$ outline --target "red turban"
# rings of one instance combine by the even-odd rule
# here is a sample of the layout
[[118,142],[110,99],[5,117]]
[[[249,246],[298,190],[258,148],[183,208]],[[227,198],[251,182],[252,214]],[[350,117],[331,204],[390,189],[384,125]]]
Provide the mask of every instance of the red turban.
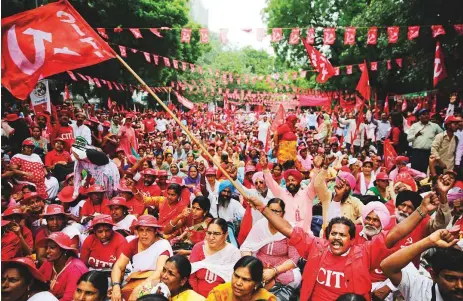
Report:
[[302,173],[295,169],[288,169],[290,170],[286,170],[283,175],[285,180],[286,181],[287,181],[289,176],[291,176],[295,178],[297,182],[301,183],[300,182],[302,181],[303,177]]

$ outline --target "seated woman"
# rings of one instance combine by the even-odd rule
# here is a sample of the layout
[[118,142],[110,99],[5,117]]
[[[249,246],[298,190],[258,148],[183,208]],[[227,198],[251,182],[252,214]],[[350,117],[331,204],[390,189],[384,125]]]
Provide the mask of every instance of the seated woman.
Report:
[[190,194],[188,190],[185,193],[182,186],[176,183],[172,183],[167,188],[167,193],[166,200],[159,205],[159,222],[162,227],[165,227],[168,223],[173,227],[172,221],[175,217],[182,213],[182,211],[188,207],[190,202]]
[[211,301],[245,300],[255,301],[260,300],[265,300],[276,301],[277,299],[274,295],[270,293],[264,288],[262,288],[263,272],[263,265],[261,261],[253,256],[244,256],[236,262],[233,268],[233,275],[231,281],[220,285],[214,288],[209,294],[206,300]]
[[133,233],[132,232],[131,228],[133,224],[137,219],[134,215],[130,214],[129,213],[130,208],[126,201],[126,199],[122,197],[113,197],[109,202],[108,207],[110,211],[110,215],[114,224],[113,229],[125,237]]
[[201,177],[200,173],[199,173],[197,165],[196,164],[194,165],[190,165],[188,168],[187,176],[184,180],[185,186],[187,186],[192,193],[194,189],[194,188],[200,185]]
[[32,233],[24,224],[23,220],[25,215],[19,206],[10,206],[2,213],[2,229],[1,244],[2,246],[1,259],[8,259],[27,256],[32,254],[33,244],[33,237]]
[[122,248],[124,248],[127,242],[123,235],[113,230],[114,223],[109,215],[102,214],[95,217],[90,228],[91,233],[84,241],[80,251],[80,258],[87,266],[93,270],[100,270],[105,271],[108,277],[113,265],[118,257],[120,256]]
[[102,301],[106,300],[108,288],[108,281],[107,277],[104,273],[97,271],[89,271],[80,277],[77,283],[77,287],[74,293],[73,301]]
[[[137,238],[133,239],[121,250],[121,254],[114,265],[111,273],[112,287],[112,301],[121,301],[122,293],[127,301],[132,291],[142,282],[136,280],[153,279],[159,279],[162,269],[168,257],[173,255],[172,249],[168,241],[161,238],[158,232],[161,227],[156,218],[150,215],[142,215],[134,225],[135,230],[137,234]],[[124,273],[129,261],[132,265],[133,269],[133,273],[126,279],[127,283],[121,291],[121,287]],[[150,273],[142,273],[148,271]]]
[[373,163],[370,159],[366,159],[363,163],[361,168],[361,172],[358,175],[356,185],[354,190],[354,194],[358,194],[365,195],[370,188],[374,187],[375,176],[375,172],[373,170]]
[[50,281],[50,292],[61,301],[69,301],[73,300],[73,295],[77,285],[77,281],[84,273],[88,272],[88,268],[86,266],[81,260],[77,258],[78,254],[78,250],[72,246],[72,241],[67,235],[61,232],[55,232],[44,238],[38,242],[37,246],[46,248],[47,260],[42,265],[39,270],[44,277],[46,281]]
[[2,287],[1,294],[2,300],[7,301],[58,301],[58,299],[49,292],[49,286],[44,276],[37,270],[33,261],[29,258],[20,257],[9,260],[2,260]]
[[168,259],[162,270],[160,281],[155,281],[145,282],[137,298],[151,294],[156,294],[159,287],[159,283],[166,285],[169,290],[170,296],[170,300],[181,301],[202,301],[206,299],[194,291],[189,283],[188,279],[191,273],[191,265],[187,258],[178,254]]
[[180,168],[178,164],[174,162],[173,161],[170,165],[170,175],[171,177],[176,176],[184,178],[187,176],[184,172],[180,171]]
[[196,244],[193,248],[190,257],[190,261],[192,264],[192,272],[189,280],[193,290],[206,297],[213,288],[220,284],[230,281],[233,271],[233,266],[239,259],[241,255],[238,249],[234,246],[226,242],[228,234],[228,227],[226,221],[221,218],[216,218],[211,221],[207,227],[206,236],[204,241]]
[[[137,217],[143,214],[145,210],[145,206],[143,202],[135,197],[134,198],[135,194],[133,190],[137,191],[132,187],[134,186],[130,187],[126,186],[127,182],[124,178],[124,181],[123,179],[117,189],[118,193],[118,196],[124,198],[129,209],[128,208],[128,213],[129,213],[134,216]],[[130,183],[130,179],[128,182]]]
[[198,196],[193,200],[191,208],[186,208],[164,227],[164,235],[170,235],[174,238],[171,239],[172,246],[178,255],[191,255],[191,250],[195,244],[204,240],[206,234],[205,232],[209,223],[212,219],[212,217],[209,213],[210,207],[210,203],[208,199],[203,196]]
[[[297,251],[293,246],[289,246],[287,238],[276,230],[271,224],[269,224],[267,219],[261,219],[253,226],[249,234],[240,249],[242,255],[253,255],[262,261],[264,265],[263,281],[267,284],[266,286],[271,291],[273,286],[278,283],[279,285],[289,286],[291,291],[297,288],[301,282],[301,273],[297,265],[299,258]],[[280,198],[273,198],[268,202],[267,206],[273,213],[283,217],[285,213],[285,204]]]

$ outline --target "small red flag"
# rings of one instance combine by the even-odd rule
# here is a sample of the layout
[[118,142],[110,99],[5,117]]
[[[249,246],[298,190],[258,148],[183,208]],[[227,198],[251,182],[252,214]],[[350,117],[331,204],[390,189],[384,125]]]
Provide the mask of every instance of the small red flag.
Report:
[[324,45],[333,45],[335,41],[336,37],[336,35],[335,28],[324,28],[324,36],[323,41]]
[[394,165],[395,158],[397,157],[397,154],[392,144],[389,139],[386,139],[384,142],[384,160],[387,170],[391,170]]
[[67,83],[65,84],[64,95],[64,100],[66,100],[70,99],[70,95]]
[[463,24],[456,24],[455,23],[454,28],[458,35],[463,35]]
[[402,68],[402,60],[403,62],[402,58],[397,58],[396,61],[397,65],[401,68]]
[[271,41],[274,42],[280,42],[278,41],[282,40],[283,36],[282,28],[273,28],[272,30]]
[[101,37],[96,33],[67,1],[60,1],[49,4],[2,19],[2,52],[1,56],[2,66],[2,75],[1,79],[2,85],[6,88],[16,97],[20,99],[26,99],[34,88],[39,78],[43,78],[69,70],[93,65],[115,57],[115,53]]
[[445,33],[445,31],[442,25],[433,25],[431,26],[432,30],[432,35],[434,38],[440,35],[444,35]]
[[310,45],[314,44],[315,40],[315,28],[307,28],[307,35],[306,40],[307,44],[311,44]]
[[150,28],[150,31],[155,35],[160,38],[161,38],[163,37],[160,32],[159,29],[160,28]]
[[118,45],[120,53],[122,57],[127,57],[126,47],[124,46]]
[[199,28],[200,39],[200,43],[209,43],[209,32],[207,28],[201,28],[200,30]]
[[105,28],[97,28],[98,33],[104,38],[107,39],[109,38],[106,33],[106,32]]
[[251,207],[248,203],[245,210],[245,213],[240,226],[240,230],[237,239],[239,245],[242,245],[243,243],[246,239],[252,227],[252,211]]
[[351,74],[352,74],[353,69],[352,65],[347,65],[346,68],[346,73],[350,75]]
[[284,123],[285,113],[284,105],[280,104],[276,113],[273,121],[267,133],[265,149],[267,153],[268,152],[270,148],[271,132],[273,132],[277,130],[278,126]]
[[109,96],[108,99],[107,103],[108,109],[111,109],[112,107],[112,102]]
[[387,27],[388,38],[388,42],[391,44],[397,43],[399,34],[399,27],[397,26]]
[[362,95],[365,100],[369,101],[370,99],[371,94],[370,87],[368,72],[368,70],[366,67],[366,62],[363,63],[364,67],[360,79],[356,88],[357,91]]
[[293,28],[290,35],[289,42],[290,45],[295,45],[300,43],[300,29],[298,28]]
[[371,71],[377,71],[378,63],[379,62],[371,62],[370,65]]
[[370,27],[368,31],[367,38],[367,44],[370,45],[376,45],[377,43],[378,34],[378,30],[377,27]]
[[436,46],[435,56],[434,65],[434,69],[433,84],[434,88],[438,83],[440,81],[446,77],[447,77],[447,75],[443,59],[444,59],[440,43],[441,42],[437,41]]
[[408,40],[412,40],[416,38],[418,38],[419,34],[420,26],[409,26],[408,29]]
[[181,33],[181,37],[180,42],[183,43],[190,43],[191,35],[191,29],[189,28],[182,28]]
[[137,28],[129,28],[129,29],[132,33],[136,39],[138,39],[143,38],[141,34],[139,29]]
[[353,45],[355,44],[356,28],[354,27],[347,27],[345,28],[344,43],[346,45]]

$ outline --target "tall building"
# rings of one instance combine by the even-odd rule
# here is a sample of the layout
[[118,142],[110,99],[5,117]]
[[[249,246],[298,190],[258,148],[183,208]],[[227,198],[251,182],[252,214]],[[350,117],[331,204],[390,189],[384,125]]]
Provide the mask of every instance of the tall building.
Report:
[[209,12],[207,8],[205,7],[204,2],[203,0],[191,0],[189,1],[190,11],[190,16],[193,20],[194,21],[207,28],[209,24]]

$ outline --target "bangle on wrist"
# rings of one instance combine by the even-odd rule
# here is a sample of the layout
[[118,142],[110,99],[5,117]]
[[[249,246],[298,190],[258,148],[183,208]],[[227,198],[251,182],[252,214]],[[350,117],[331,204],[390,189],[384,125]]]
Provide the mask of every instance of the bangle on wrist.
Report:
[[275,273],[275,277],[279,274],[277,268],[275,267],[273,267],[273,269]]
[[174,225],[173,226],[172,221],[173,220],[169,221],[169,224],[174,228],[178,225]]
[[420,207],[417,207],[416,211],[417,211],[422,218],[424,218],[428,215],[424,213]]

